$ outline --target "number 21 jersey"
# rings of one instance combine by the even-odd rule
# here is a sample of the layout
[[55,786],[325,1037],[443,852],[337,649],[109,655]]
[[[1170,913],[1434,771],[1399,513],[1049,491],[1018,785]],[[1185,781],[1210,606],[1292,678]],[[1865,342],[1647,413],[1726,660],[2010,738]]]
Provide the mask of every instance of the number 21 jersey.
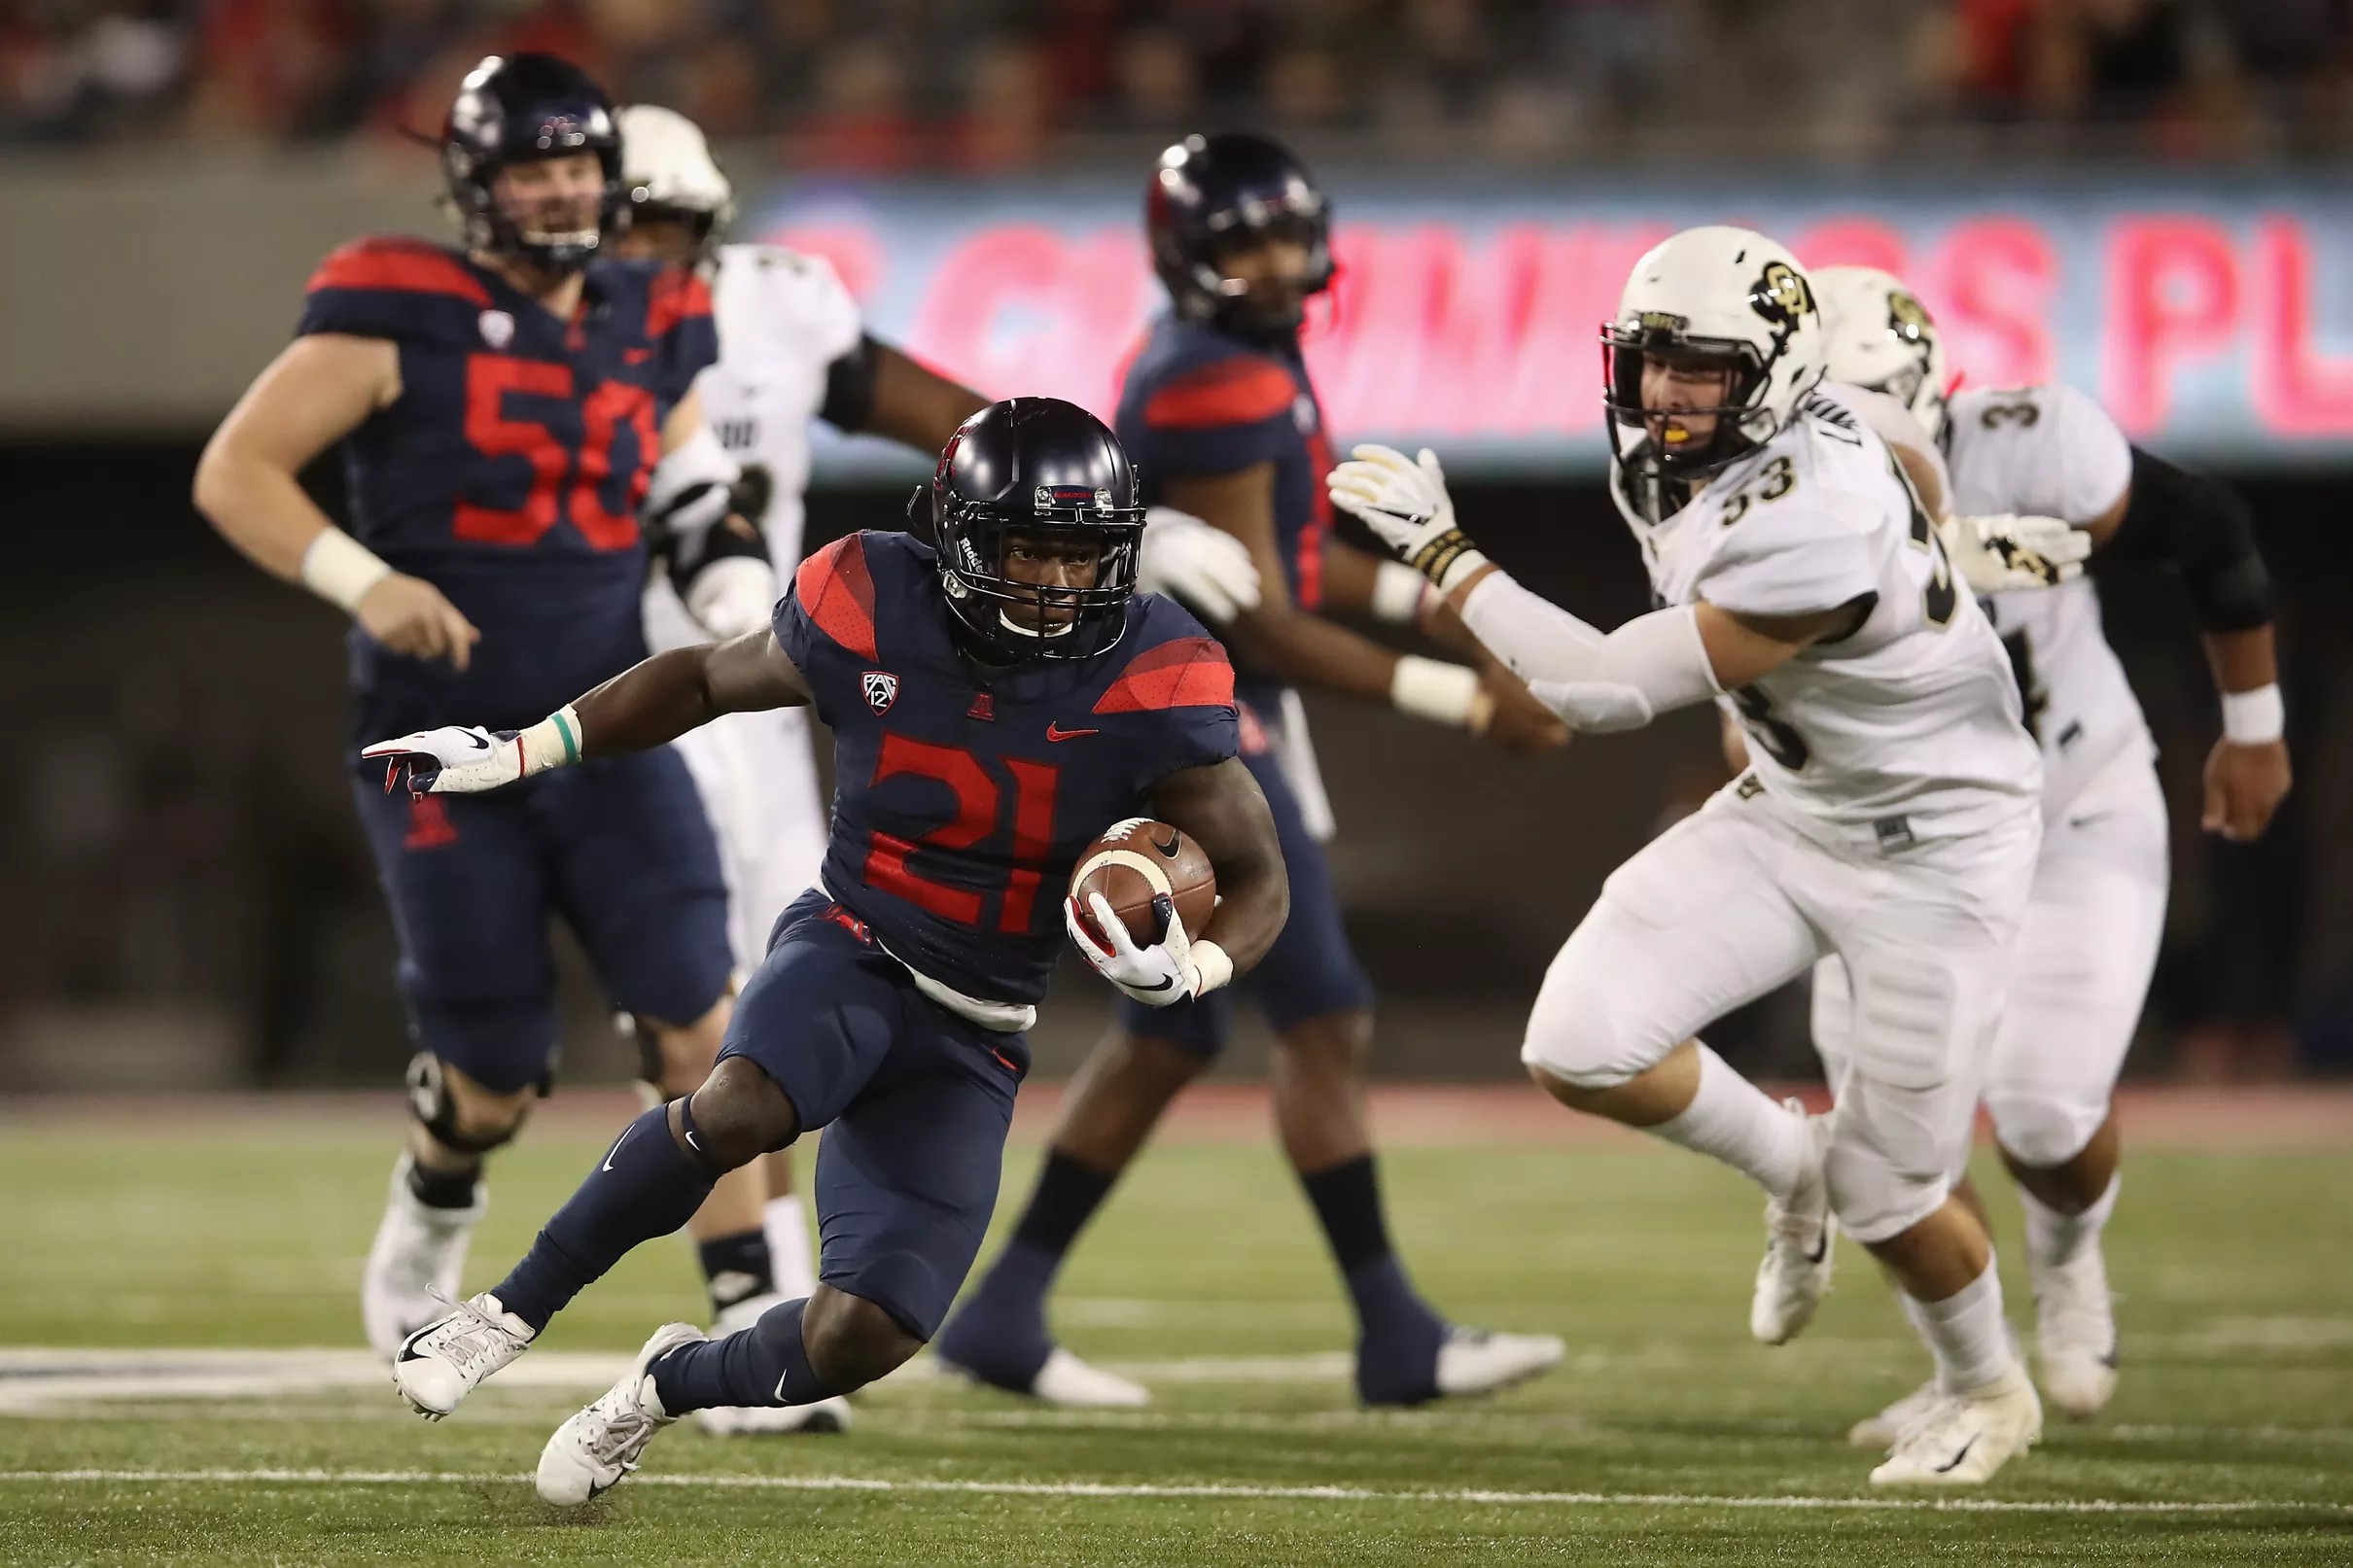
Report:
[[639,603],[648,564],[636,513],[660,449],[661,426],[718,350],[705,285],[682,270],[601,258],[587,267],[580,309],[566,322],[459,252],[418,240],[373,236],[339,248],[313,274],[298,331],[389,339],[399,350],[400,397],[352,432],[344,446],[352,532],[397,570],[433,582],[482,634],[467,670],[390,653],[355,627],[350,639],[357,732],[364,740],[454,722],[519,729],[645,656]]
[[1116,820],[1148,813],[1148,789],[1167,774],[1234,757],[1240,749],[1233,671],[1222,647],[1176,602],[1147,593],[1131,600],[1125,632],[1110,649],[1085,660],[1033,660],[999,670],[976,665],[955,643],[934,551],[905,535],[869,532],[849,536],[808,557],[775,614],[775,637],[810,687],[818,715],[834,735],[836,789],[823,882],[832,897],[868,925],[898,960],[972,998],[1017,1004],[1039,999],[1065,939],[1061,901],[1079,853]]
[[1654,527],[1628,504],[1622,469],[1613,470],[1612,492],[1641,544],[1656,597],[1663,605],[1706,601],[1737,615],[1803,616],[1860,603],[1870,606],[1861,627],[1844,638],[1809,647],[1726,702],[1746,734],[1751,764],[1766,789],[1810,820],[1876,839],[1891,852],[1922,839],[1969,833],[2030,810],[2041,782],[2036,749],[2025,731],[2008,661],[1983,611],[1955,577],[1886,445],[1831,391],[1817,389],[1773,440],[1720,472],[1684,507]]

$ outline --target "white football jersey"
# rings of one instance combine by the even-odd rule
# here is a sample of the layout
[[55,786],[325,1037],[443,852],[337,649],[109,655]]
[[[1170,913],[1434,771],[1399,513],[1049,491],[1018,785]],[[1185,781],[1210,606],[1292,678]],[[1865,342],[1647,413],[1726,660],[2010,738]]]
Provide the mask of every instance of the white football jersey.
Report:
[[[2091,399],[2063,385],[1963,391],[1949,405],[1945,439],[1955,514],[2041,514],[2083,525],[2103,515],[2129,487],[2132,454],[2126,437]],[[2109,760],[2127,749],[2154,756],[2154,743],[2120,661],[2105,641],[2097,589],[2089,577],[2081,576],[2054,589],[2011,591],[1990,597],[1986,606],[2012,662],[2030,728],[2044,751],[2046,817],[2054,817]]]
[[[770,556],[782,579],[797,567],[803,553],[804,496],[810,473],[809,426],[824,403],[828,368],[859,343],[863,327],[858,306],[828,262],[776,246],[750,243],[720,246],[711,285],[720,356],[696,380],[706,421],[731,458],[744,466],[764,465],[773,480],[773,497],[764,523]],[[689,617],[666,579],[657,577],[649,587],[646,607],[648,641],[656,651],[709,641]]]
[[1917,840],[1971,833],[2029,811],[2040,787],[2037,750],[2020,723],[2020,705],[2007,660],[1987,619],[1955,576],[1887,446],[1833,389],[1817,389],[1775,438],[1712,478],[1690,504],[1656,526],[1645,523],[1623,492],[1622,470],[1613,470],[1612,490],[1642,546],[1655,596],[1663,606],[1706,601],[1728,611],[1766,616],[1805,615],[1869,599],[1873,606],[1859,630],[1834,643],[1814,645],[1724,703],[1747,733],[1751,762],[1763,786],[1807,819],[1895,852]]

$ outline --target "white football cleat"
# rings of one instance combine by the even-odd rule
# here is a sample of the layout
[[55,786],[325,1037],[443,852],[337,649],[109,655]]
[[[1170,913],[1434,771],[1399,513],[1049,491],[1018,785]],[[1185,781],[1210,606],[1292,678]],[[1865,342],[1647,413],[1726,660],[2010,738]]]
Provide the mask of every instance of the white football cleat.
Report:
[[[841,1433],[852,1425],[852,1411],[846,1399],[836,1396],[804,1405],[774,1407],[712,1408],[695,1411],[696,1422],[708,1436],[721,1437]],[[771,1292],[735,1303],[719,1313],[710,1338],[719,1339],[751,1329],[769,1308],[784,1304],[787,1298]]]
[[675,1322],[659,1328],[641,1350],[631,1368],[610,1390],[563,1423],[545,1444],[535,1474],[538,1495],[556,1507],[579,1507],[599,1495],[636,1469],[650,1440],[676,1419],[663,1411],[650,1372],[650,1364],[676,1348],[707,1339],[699,1328]]
[[2042,1406],[2022,1366],[2014,1359],[2002,1377],[1975,1389],[1939,1396],[1900,1436],[1888,1458],[1870,1474],[1874,1485],[1975,1485],[1988,1480],[2009,1460],[2024,1453],[2041,1438]]
[[1786,1110],[1804,1121],[1809,1150],[1796,1187],[1786,1201],[1769,1200],[1766,1211],[1768,1246],[1757,1274],[1751,1305],[1750,1330],[1753,1338],[1766,1344],[1783,1344],[1796,1338],[1811,1321],[1830,1287],[1835,1264],[1837,1222],[1830,1210],[1823,1172],[1830,1119],[1808,1116],[1800,1099],[1785,1100]]
[[521,1355],[529,1347],[535,1333],[520,1319],[505,1309],[495,1295],[484,1293],[445,1309],[443,1315],[411,1334],[396,1351],[392,1369],[395,1387],[412,1409],[432,1421],[451,1413],[474,1387]]
[[1056,1344],[1027,1389],[1021,1392],[1052,1407],[1067,1409],[1091,1410],[1140,1409],[1150,1405],[1150,1390],[1130,1378],[1097,1368],[1062,1346]]
[[1910,1426],[1924,1416],[1943,1395],[1933,1375],[1927,1382],[1876,1413],[1858,1420],[1848,1431],[1847,1442],[1854,1446],[1882,1451],[1890,1450]]
[[1518,1334],[1455,1327],[1439,1350],[1434,1376],[1440,1397],[1457,1397],[1496,1391],[1539,1376],[1560,1365],[1565,1354],[1564,1342],[1557,1336]]
[[379,1356],[389,1360],[414,1331],[441,1316],[458,1293],[472,1233],[486,1211],[486,1191],[477,1183],[475,1203],[464,1209],[436,1208],[419,1202],[408,1185],[414,1158],[404,1151],[396,1162],[385,1210],[363,1271],[361,1304],[367,1340]]
[[2102,1411],[2113,1396],[2118,1380],[2118,1337],[2102,1256],[2095,1242],[2067,1265],[2035,1271],[2032,1282],[2037,1304],[2037,1363],[2042,1389],[2054,1406],[2072,1419],[2089,1419]]

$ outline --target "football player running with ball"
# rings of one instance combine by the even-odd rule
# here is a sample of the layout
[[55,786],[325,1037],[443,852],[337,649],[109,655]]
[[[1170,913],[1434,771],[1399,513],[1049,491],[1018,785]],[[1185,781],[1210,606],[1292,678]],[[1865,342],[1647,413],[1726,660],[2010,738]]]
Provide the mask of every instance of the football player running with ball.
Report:
[[[1604,336],[1612,492],[1641,549],[1660,609],[1605,634],[1525,590],[1458,532],[1435,458],[1366,447],[1330,476],[1331,493],[1446,593],[1469,627],[1578,730],[1626,730],[1676,708],[1729,701],[1748,731],[1754,767],[1619,868],[1551,965],[1528,1023],[1523,1057],[1536,1082],[1569,1107],[1641,1129],[1743,1171],[1767,1191],[1770,1238],[1752,1307],[1752,1332],[1777,1343],[1804,1327],[1828,1284],[1836,1229],[1844,1228],[1886,1269],[1939,1369],[1939,1394],[1872,1474],[1875,1483],[1980,1483],[2039,1439],[2042,1409],[2008,1339],[1990,1243],[1979,1216],[1952,1197],[2039,844],[2040,767],[1998,638],[1951,572],[1934,529],[1890,450],[1822,380],[1826,343],[1809,282],[1786,249],[1747,229],[1703,226],[1671,237],[1637,262]],[[1826,1117],[1775,1104],[1695,1038],[1710,1021],[1804,973],[1833,952],[1844,960],[1856,996],[1854,1040]]]
[[[621,215],[620,145],[607,97],[579,68],[547,54],[485,58],[463,82],[440,139],[447,192],[464,225],[464,249],[377,235],[338,248],[312,276],[297,337],[257,380],[211,439],[195,474],[195,505],[249,558],[348,610],[359,740],[473,717],[517,727],[645,656],[639,608],[649,558],[637,512],[658,460],[707,441],[694,382],[715,354],[709,294],[693,275],[611,257],[604,241]],[[407,1071],[413,1121],[362,1277],[362,1312],[369,1343],[387,1359],[457,1291],[470,1237],[486,1208],[481,1170],[550,1085],[557,1045],[550,919],[572,925],[613,1008],[640,1019],[647,1078],[664,1098],[691,1092],[711,1069],[727,1021],[731,965],[721,867],[685,763],[667,748],[610,759],[482,801],[389,795],[378,769],[354,769],[354,795],[393,915],[415,1055]],[[692,1223],[715,1310],[769,1288],[758,1171],[722,1182]],[[305,496],[297,475],[339,441],[348,472],[354,532],[336,530]]]
[[[2004,644],[2044,766],[2044,835],[1984,1094],[2003,1162],[2019,1187],[2036,1318],[2040,1391],[2062,1412],[2085,1419],[2103,1410],[2116,1388],[2118,1337],[2099,1238],[2120,1193],[2120,1138],[2110,1099],[2143,1004],[2161,937],[2168,882],[2167,819],[2150,734],[2120,662],[2103,636],[2097,587],[2081,577],[2052,589],[1993,593],[1984,604]],[[2242,505],[2226,489],[2133,447],[2095,402],[2064,385],[1965,391],[1948,400],[1945,358],[1934,320],[1896,277],[1870,268],[1830,267],[1813,274],[1828,331],[1828,377],[1882,392],[1903,402],[1947,459],[1954,509],[1968,515],[2051,516],[2082,529],[2100,550],[2173,568],[2187,590],[2222,697],[2224,732],[2207,760],[2204,826],[2238,841],[2264,832],[2292,784],[2275,666],[2270,586]],[[1835,1080],[1855,1049],[1856,1014],[1844,965],[1831,958],[1815,972],[1814,1036]],[[1884,1446],[1938,1398],[1934,1381],[1852,1429],[1858,1445]],[[1984,1213],[1965,1175],[1956,1194]]]
[[[404,1399],[436,1419],[520,1353],[570,1300],[640,1242],[677,1229],[724,1174],[824,1127],[812,1195],[824,1237],[818,1285],[723,1340],[676,1323],[655,1331],[626,1376],[553,1434],[538,1465],[540,1495],[563,1507],[583,1503],[627,1475],[656,1432],[691,1410],[804,1404],[848,1393],[899,1366],[931,1338],[971,1264],[990,1217],[1029,1028],[1067,929],[1092,964],[1126,994],[1162,1006],[1210,994],[1257,962],[1282,930],[1289,892],[1268,803],[1241,761],[1232,670],[1220,646],[1173,601],[1132,592],[1144,510],[1125,452],[1101,421],[1056,399],[1019,399],[983,408],[947,443],[926,498],[938,550],[899,534],[857,533],[806,560],[768,630],[655,655],[516,736],[446,727],[369,748],[419,791],[493,791],[542,772],[659,746],[722,714],[808,704],[835,735],[838,784],[822,880],[780,918],[706,1084],[631,1123],[506,1279],[408,1339],[393,1367]],[[1114,919],[1096,935],[1063,889],[1081,852],[1115,821],[1141,814],[1176,825],[1208,854],[1221,901],[1199,932],[1172,916],[1149,946]]]
[[[1357,1316],[1355,1389],[1367,1405],[1407,1405],[1501,1387],[1555,1366],[1563,1351],[1558,1339],[1453,1326],[1417,1289],[1389,1235],[1364,1106],[1363,1061],[1372,1033],[1374,991],[1349,944],[1321,841],[1331,826],[1294,682],[1390,704],[1401,712],[1529,754],[1565,743],[1566,729],[1507,672],[1391,652],[1325,616],[1340,608],[1427,624],[1437,597],[1411,570],[1330,540],[1331,507],[1320,484],[1332,459],[1299,340],[1306,300],[1332,281],[1328,204],[1304,166],[1286,148],[1258,135],[1195,136],[1166,150],[1146,186],[1145,227],[1171,307],[1153,322],[1124,376],[1117,429],[1145,474],[1151,500],[1184,509],[1248,547],[1264,595],[1219,627],[1237,661],[1245,763],[1260,782],[1280,828],[1294,899],[1290,922],[1247,992],[1277,1036],[1270,1071],[1280,1139],[1321,1228]],[[1051,1338],[1046,1300],[1065,1257],[1176,1096],[1219,1056],[1232,1030],[1232,997],[1158,1011],[1132,1003],[1074,1078],[1035,1191],[1011,1237],[939,1340],[939,1359],[981,1381],[1055,1405],[1142,1406],[1146,1388],[1085,1363]]]

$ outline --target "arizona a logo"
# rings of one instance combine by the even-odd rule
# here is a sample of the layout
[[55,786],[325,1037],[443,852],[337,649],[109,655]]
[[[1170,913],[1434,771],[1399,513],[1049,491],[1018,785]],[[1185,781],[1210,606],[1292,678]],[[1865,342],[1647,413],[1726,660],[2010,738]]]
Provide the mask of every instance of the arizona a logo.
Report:
[[871,710],[879,714],[888,711],[895,701],[898,690],[898,679],[889,671],[869,670],[862,673],[861,685],[863,695]]

